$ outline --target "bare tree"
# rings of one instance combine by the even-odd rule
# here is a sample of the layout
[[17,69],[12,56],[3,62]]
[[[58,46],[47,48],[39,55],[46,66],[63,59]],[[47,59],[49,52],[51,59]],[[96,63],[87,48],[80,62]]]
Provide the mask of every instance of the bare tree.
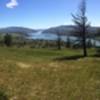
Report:
[[71,40],[69,36],[67,36],[66,43],[66,48],[70,48],[71,46]]
[[62,30],[58,28],[54,29],[50,32],[53,33],[57,36],[56,43],[58,51],[59,50],[63,49],[60,47],[62,47],[61,45],[62,39],[61,38],[63,34],[62,35]]
[[72,13],[73,21],[75,24],[75,31],[74,29],[75,33],[77,33],[80,38],[81,38],[82,42],[83,52],[83,56],[87,56],[87,52],[86,41],[86,37],[87,33],[86,35],[89,25],[88,20],[86,16],[86,0],[82,0],[80,4],[79,11],[78,13],[74,15]]
[[58,50],[61,50],[61,34],[58,30],[58,32],[56,32],[57,38],[57,42]]

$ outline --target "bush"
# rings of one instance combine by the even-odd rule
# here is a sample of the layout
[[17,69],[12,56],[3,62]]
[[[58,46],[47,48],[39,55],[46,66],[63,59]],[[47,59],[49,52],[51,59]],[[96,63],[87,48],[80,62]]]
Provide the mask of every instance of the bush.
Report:
[[0,89],[0,100],[9,100],[8,97],[4,92],[5,91],[1,91]]
[[8,45],[8,47],[12,45],[12,36],[10,34],[6,34],[4,37],[4,42],[7,47]]

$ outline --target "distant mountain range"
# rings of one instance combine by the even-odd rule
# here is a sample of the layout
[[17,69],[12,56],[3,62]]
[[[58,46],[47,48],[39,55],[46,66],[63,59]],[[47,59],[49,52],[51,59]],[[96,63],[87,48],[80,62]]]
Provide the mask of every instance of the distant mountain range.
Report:
[[[43,31],[43,33],[50,33],[57,34],[58,33],[64,35],[74,35],[73,30],[74,32],[75,26],[71,25],[62,25],[64,26],[59,26],[50,28]],[[98,30],[100,30],[100,27],[90,27],[88,28],[89,34],[90,35],[94,36],[99,35],[100,37],[100,34],[97,33]]]
[[6,28],[0,28],[0,34],[5,34],[9,33],[10,34],[15,34],[13,33],[26,36],[30,35],[30,33],[33,33],[38,31],[33,29],[21,27],[8,27]]
[[[63,26],[52,27],[48,29],[41,30],[40,29],[38,30],[28,28],[20,27],[13,27],[1,28],[0,30],[0,34],[7,34],[5,33],[14,34],[15,33],[20,35],[29,36],[30,36],[32,32],[32,34],[37,34],[40,30],[41,32],[43,34],[49,34],[47,33],[52,34],[57,34],[57,32],[58,32],[63,35],[73,35],[72,31],[76,28],[72,25],[61,25]],[[100,29],[100,27],[90,27],[89,30],[89,34],[93,36],[98,35],[100,36],[100,34],[97,34],[97,30]]]
[[45,33],[51,33],[55,34],[59,32],[60,34],[64,35],[68,34],[66,35],[70,35],[70,33],[74,28],[74,26],[70,25],[68,26],[62,26],[52,27],[47,29],[42,32]]

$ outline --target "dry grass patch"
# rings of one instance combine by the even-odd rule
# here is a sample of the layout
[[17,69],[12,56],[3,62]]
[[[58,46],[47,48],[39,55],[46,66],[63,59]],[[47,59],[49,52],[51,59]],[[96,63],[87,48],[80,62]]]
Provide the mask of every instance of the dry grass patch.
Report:
[[27,68],[32,67],[32,65],[21,62],[16,62],[16,65],[20,67],[21,68]]

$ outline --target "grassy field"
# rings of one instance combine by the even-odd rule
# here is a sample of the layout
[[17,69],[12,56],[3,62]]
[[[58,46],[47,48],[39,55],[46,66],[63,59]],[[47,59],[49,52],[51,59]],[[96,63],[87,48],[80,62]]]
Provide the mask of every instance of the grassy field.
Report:
[[[74,55],[80,55],[82,51],[78,50],[73,50],[69,49],[60,51],[47,49],[39,49],[19,48],[0,48],[0,89],[1,93],[3,91],[6,96],[7,94],[8,100],[100,100],[100,58],[93,57],[81,58],[73,60],[74,59],[68,59],[62,60],[58,59],[66,56],[68,57]],[[90,55],[92,54],[94,50],[89,50]]]

